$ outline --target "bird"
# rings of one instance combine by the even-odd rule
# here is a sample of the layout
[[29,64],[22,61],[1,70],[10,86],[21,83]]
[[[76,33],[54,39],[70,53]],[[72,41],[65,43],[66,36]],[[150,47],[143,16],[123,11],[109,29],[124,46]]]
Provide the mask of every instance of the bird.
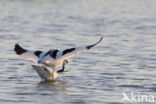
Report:
[[33,70],[34,68],[36,72],[37,72],[41,79],[41,81],[52,80],[54,80],[61,75],[63,75],[64,72],[62,72],[56,71],[58,72],[55,71],[51,68],[47,66],[43,66],[31,65],[33,68]]
[[58,67],[62,66],[62,69],[59,70],[59,72],[64,72],[65,66],[67,63],[68,65],[68,61],[67,59],[71,58],[80,54],[81,53],[86,51],[90,49],[102,41],[103,37],[101,37],[100,40],[95,43],[91,45],[80,47],[69,48],[67,49],[62,50],[54,49],[50,49],[50,50],[46,52],[39,50],[36,51],[28,50],[22,47],[17,43],[15,44],[14,49],[15,53],[20,56],[27,60],[29,60],[39,64],[42,64],[53,69]]

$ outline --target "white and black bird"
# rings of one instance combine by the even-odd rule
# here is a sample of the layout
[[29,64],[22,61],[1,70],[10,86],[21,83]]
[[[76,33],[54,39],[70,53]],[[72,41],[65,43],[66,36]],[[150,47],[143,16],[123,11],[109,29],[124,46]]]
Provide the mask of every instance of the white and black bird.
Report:
[[55,71],[51,68],[47,66],[40,66],[32,65],[32,66],[38,74],[40,76],[41,80],[41,81],[48,80],[54,80],[61,75],[63,75],[63,72],[57,72]]
[[16,44],[15,45],[14,51],[15,51],[17,55],[19,55],[25,59],[28,60],[32,61],[36,63],[42,64],[46,66],[51,67],[53,69],[57,67],[63,66],[62,67],[62,69],[58,71],[61,72],[63,72],[66,64],[68,63],[67,59],[71,58],[71,57],[79,55],[81,53],[86,51],[90,49],[96,45],[100,42],[102,41],[103,37],[101,37],[99,41],[94,44],[82,47],[71,48],[63,50],[63,51],[55,49],[52,49],[47,52],[39,51],[41,50],[34,51],[28,50],[21,47],[18,43]]

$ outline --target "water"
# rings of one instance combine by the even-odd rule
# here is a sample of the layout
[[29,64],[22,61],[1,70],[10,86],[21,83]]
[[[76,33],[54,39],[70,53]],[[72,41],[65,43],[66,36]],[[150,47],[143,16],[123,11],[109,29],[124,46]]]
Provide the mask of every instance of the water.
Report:
[[[0,104],[12,104],[16,103],[25,104],[72,104],[128,104],[127,100],[124,102],[120,101],[123,97],[122,93],[130,94],[139,92],[142,94],[155,96],[155,103],[156,101],[156,33],[156,1],[154,0],[101,0],[44,0],[0,0],[0,42],[1,40],[0,49],[1,49],[0,56]],[[52,48],[64,49],[77,46],[89,45],[97,41],[102,36],[104,37],[103,41],[98,45],[89,51],[73,58],[69,60],[69,63],[66,68],[72,70],[59,78],[54,82],[40,82],[40,79],[35,71],[29,66],[35,63],[24,60],[15,54],[13,50],[15,43],[19,43],[24,47],[31,50],[44,50],[46,51]],[[140,104],[152,104],[148,102],[144,102]],[[133,102],[129,102],[129,104],[133,104]]]

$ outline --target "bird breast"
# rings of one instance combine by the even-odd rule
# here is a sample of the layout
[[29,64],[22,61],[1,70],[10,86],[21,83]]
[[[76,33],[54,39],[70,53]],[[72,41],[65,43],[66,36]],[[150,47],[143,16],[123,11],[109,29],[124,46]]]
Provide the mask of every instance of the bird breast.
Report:
[[47,61],[45,64],[54,68],[62,66],[63,62],[64,61]]

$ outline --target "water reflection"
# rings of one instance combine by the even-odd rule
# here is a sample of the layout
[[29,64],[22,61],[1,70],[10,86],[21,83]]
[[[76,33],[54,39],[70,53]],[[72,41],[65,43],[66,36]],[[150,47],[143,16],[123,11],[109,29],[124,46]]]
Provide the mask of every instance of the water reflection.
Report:
[[38,83],[37,88],[40,89],[53,90],[65,90],[66,86],[66,82],[62,80],[57,80],[53,81],[42,81]]

